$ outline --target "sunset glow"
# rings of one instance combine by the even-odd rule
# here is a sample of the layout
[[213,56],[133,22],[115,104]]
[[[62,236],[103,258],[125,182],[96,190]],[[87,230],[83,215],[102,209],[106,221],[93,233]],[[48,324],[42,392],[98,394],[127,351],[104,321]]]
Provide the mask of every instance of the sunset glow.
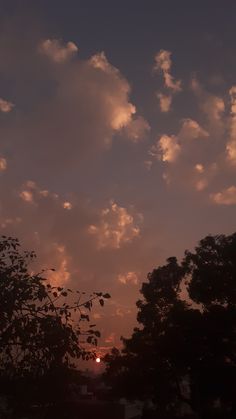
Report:
[[[121,336],[128,337],[136,324],[137,308],[135,304],[140,297],[139,291],[149,272],[161,264],[171,255],[182,256],[186,248],[191,249],[206,234],[231,234],[235,228],[236,188],[236,60],[235,31],[236,2],[220,7],[214,2],[174,1],[170,2],[152,1],[71,1],[30,2],[26,0],[23,8],[14,0],[2,7],[0,19],[0,197],[0,223],[2,235],[18,237],[26,249],[35,250],[38,258],[33,262],[32,273],[45,269],[45,275],[53,286],[68,287],[86,293],[105,291],[112,296],[108,303],[94,302],[89,320],[101,334],[97,341],[101,357],[114,346],[119,347]],[[27,37],[21,28],[27,28]]]

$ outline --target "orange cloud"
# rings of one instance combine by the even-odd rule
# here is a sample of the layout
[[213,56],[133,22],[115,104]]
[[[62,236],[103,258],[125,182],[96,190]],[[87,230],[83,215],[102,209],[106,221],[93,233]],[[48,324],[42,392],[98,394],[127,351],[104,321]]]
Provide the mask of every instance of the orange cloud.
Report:
[[124,273],[126,274],[122,274],[118,275],[118,281],[123,284],[130,284],[137,285],[138,283],[138,274],[136,272],[132,271],[128,272]]
[[169,112],[171,107],[172,101],[172,96],[170,95],[166,95],[158,92],[157,97],[159,99],[159,103],[161,112],[165,113]]
[[0,171],[5,171],[7,167],[7,160],[5,158],[1,157],[0,158]]
[[203,165],[198,163],[198,164],[195,165],[195,170],[199,173],[204,173],[204,166]]
[[[135,216],[131,215],[126,208],[118,206],[114,201],[111,201],[109,206],[101,212],[99,224],[95,225],[90,225],[88,229],[89,234],[94,235],[96,238],[98,245],[98,249],[107,248],[105,247],[119,249],[123,244],[131,242],[135,238],[140,235],[140,228],[135,220]],[[139,219],[140,221],[140,214]]]
[[141,116],[136,117],[138,118],[133,118],[125,128],[125,133],[130,140],[135,143],[139,142],[139,141],[144,139],[149,131],[150,131],[150,126],[146,120]]
[[219,205],[236,205],[236,188],[235,186],[231,186],[225,189],[220,192],[211,194],[210,197],[213,202]]
[[60,41],[56,39],[48,39],[40,43],[39,50],[40,52],[48,57],[52,60],[57,63],[61,63],[66,61],[69,59],[78,52],[78,49],[74,42],[69,42],[65,45]]
[[204,129],[200,126],[198,122],[189,118],[185,118],[187,119],[183,119],[182,126],[178,136],[182,141],[186,140],[187,141],[192,139],[196,139],[201,137],[203,138],[205,137],[209,137],[209,133]]
[[180,153],[181,149],[179,142],[178,144],[178,139],[175,135],[170,136],[166,135],[162,135],[160,139],[157,144],[152,146],[149,152],[150,155],[156,158],[160,158],[163,162],[174,162],[178,157]]
[[20,198],[27,203],[36,204],[39,199],[50,197],[54,199],[58,199],[58,195],[54,193],[49,192],[48,190],[44,189],[41,190],[38,185],[34,182],[30,180],[29,180],[22,186],[22,190],[19,193]]
[[52,285],[57,286],[65,286],[69,280],[70,278],[70,273],[68,270],[68,255],[67,257],[65,246],[54,243],[52,247],[52,252],[51,250],[54,266],[56,267],[54,271],[48,270],[46,276],[47,278]]
[[73,209],[72,208],[72,204],[69,202],[67,201],[63,203],[63,208],[69,210]]
[[171,56],[171,52],[166,50],[161,50],[157,53],[155,57],[155,61],[154,70],[159,71],[161,71],[163,74],[165,85],[168,89],[173,90],[173,92],[180,92],[182,89],[180,80],[175,81],[173,76],[170,73],[172,65]]
[[115,340],[115,338],[116,334],[113,332],[111,332],[107,337],[105,340],[105,343],[112,344],[114,344]]
[[0,99],[0,111],[4,113],[7,113],[11,111],[15,105],[12,103],[1,98]]
[[209,93],[204,91],[204,90],[196,78],[191,79],[191,89],[199,99],[199,105],[200,109],[204,112],[208,119],[210,123],[212,128],[216,127],[218,129],[222,124],[222,118],[225,110],[225,106],[224,101],[221,97],[213,95]]
[[228,161],[232,163],[234,166],[236,163],[236,86],[233,86],[230,90],[229,92],[230,96],[231,108],[230,129],[230,137],[226,145],[226,153]]

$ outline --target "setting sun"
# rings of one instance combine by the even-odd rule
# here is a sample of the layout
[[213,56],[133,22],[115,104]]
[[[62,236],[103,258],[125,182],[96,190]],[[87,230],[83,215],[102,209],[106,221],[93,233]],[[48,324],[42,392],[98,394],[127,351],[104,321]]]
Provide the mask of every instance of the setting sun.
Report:
[[97,357],[95,361],[97,362],[95,363],[100,363],[101,361],[100,357]]

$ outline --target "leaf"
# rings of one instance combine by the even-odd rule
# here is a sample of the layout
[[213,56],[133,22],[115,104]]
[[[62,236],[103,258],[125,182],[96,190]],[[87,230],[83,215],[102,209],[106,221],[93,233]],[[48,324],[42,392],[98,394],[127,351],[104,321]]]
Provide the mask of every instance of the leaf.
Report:
[[99,302],[101,306],[104,306],[104,300],[103,299],[99,299]]

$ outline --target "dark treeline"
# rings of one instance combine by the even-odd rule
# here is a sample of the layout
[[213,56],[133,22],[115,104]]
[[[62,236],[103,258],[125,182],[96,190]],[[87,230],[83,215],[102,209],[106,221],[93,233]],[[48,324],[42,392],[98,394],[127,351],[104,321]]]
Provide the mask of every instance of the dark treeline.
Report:
[[[103,379],[109,390],[106,400],[115,401],[122,397],[131,401],[138,400],[143,402],[142,417],[162,419],[186,418],[207,419],[216,418],[227,419],[236,417],[236,233],[229,236],[209,236],[200,241],[194,252],[186,251],[183,260],[179,263],[175,257],[170,257],[164,265],[153,270],[142,285],[141,292],[142,298],[137,302],[139,327],[135,328],[130,338],[122,338],[123,350],[114,349],[103,358],[106,368]],[[63,415],[60,407],[69,400],[72,387],[83,383],[84,377],[76,368],[77,358],[87,359],[95,356],[95,352],[88,351],[81,341],[96,345],[100,334],[90,322],[89,315],[94,300],[98,300],[102,306],[109,295],[98,292],[86,298],[83,293],[51,286],[44,277],[47,273],[31,274],[28,265],[35,256],[33,252],[21,252],[17,239],[3,237],[0,242],[0,407],[0,417],[4,419],[64,417],[72,417],[72,413]],[[87,418],[78,409],[72,418]]]
[[142,299],[137,302],[138,313],[137,317],[140,327],[135,328],[131,338],[123,340],[123,348],[121,352],[114,348],[111,354],[104,357],[107,365],[105,377],[112,386],[114,394],[131,398],[139,398],[152,402],[152,408],[146,409],[146,417],[168,419],[182,417],[205,418],[236,418],[236,234],[229,236],[220,235],[215,237],[209,236],[200,241],[194,252],[186,251],[181,263],[174,257],[167,259],[167,263],[148,274],[148,281],[143,284],[141,289]]
[[[87,360],[96,358],[96,352],[88,349],[92,345],[96,346],[100,333],[90,321],[90,314],[93,304],[96,300],[103,306],[106,299],[110,297],[108,293],[96,292],[88,296],[83,292],[50,285],[46,278],[47,271],[32,274],[30,265],[35,257],[35,252],[22,252],[18,239],[2,236],[0,243],[0,418],[24,418],[31,414],[31,407],[36,406],[55,406],[61,403],[69,397],[70,388],[75,384],[83,384],[83,379],[75,366],[78,359]],[[49,415],[52,419],[52,411]]]

